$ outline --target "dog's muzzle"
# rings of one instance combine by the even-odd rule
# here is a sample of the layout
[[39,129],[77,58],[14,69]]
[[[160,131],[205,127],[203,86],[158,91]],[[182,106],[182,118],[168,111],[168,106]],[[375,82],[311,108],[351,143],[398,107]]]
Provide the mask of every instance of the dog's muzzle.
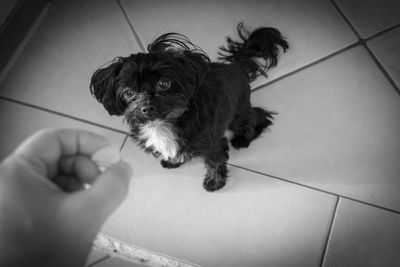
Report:
[[143,116],[147,117],[151,117],[155,116],[157,112],[157,108],[153,105],[152,105],[148,104],[150,105],[145,105],[140,108],[140,110]]

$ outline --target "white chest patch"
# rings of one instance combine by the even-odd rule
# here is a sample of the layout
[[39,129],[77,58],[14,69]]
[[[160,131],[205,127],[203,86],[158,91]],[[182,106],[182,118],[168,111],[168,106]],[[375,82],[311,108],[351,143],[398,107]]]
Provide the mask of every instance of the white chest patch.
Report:
[[177,154],[179,150],[179,145],[176,139],[176,134],[174,130],[172,125],[161,120],[156,120],[151,122],[150,122],[141,127],[139,133],[138,137],[145,141],[145,146],[148,148],[152,147],[154,150],[159,152],[164,158],[166,160],[170,158],[174,158]]

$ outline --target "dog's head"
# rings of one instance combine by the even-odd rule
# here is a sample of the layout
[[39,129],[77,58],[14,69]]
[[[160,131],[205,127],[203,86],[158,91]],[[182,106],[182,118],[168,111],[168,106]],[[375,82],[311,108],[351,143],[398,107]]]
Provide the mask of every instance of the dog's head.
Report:
[[96,70],[91,79],[90,90],[93,96],[103,105],[110,115],[123,115],[130,125],[143,124],[157,119],[162,120],[172,120],[177,118],[188,109],[189,103],[196,94],[196,89],[200,87],[207,70],[209,59],[203,51],[189,41],[185,36],[174,33],[169,33],[161,36],[148,46],[148,53],[133,54],[128,57],[116,57],[109,66]]

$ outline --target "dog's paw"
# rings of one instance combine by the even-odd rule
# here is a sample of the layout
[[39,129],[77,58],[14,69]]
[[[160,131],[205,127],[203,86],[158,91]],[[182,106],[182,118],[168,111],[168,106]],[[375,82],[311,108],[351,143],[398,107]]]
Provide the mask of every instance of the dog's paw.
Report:
[[177,162],[179,163],[174,163],[167,160],[161,160],[161,163],[162,167],[169,169],[176,168],[180,167],[183,163]]
[[244,137],[242,136],[234,136],[234,138],[230,141],[232,145],[235,149],[246,148],[250,145],[250,141]]
[[226,183],[226,178],[218,177],[212,177],[207,175],[203,182],[203,186],[206,191],[211,192],[218,190],[224,187]]

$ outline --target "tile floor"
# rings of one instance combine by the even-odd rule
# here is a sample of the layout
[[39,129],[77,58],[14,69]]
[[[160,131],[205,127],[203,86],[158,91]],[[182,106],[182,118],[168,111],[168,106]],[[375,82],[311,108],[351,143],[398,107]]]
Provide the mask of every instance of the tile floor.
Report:
[[[132,0],[68,1],[55,0],[50,3],[22,47],[1,76],[0,93],[1,159],[28,135],[43,127],[75,127],[88,129],[109,137],[135,171],[127,199],[105,224],[101,232],[116,242],[117,249],[94,248],[88,260],[88,266],[372,266],[400,266],[400,140],[400,3],[395,0],[343,0],[205,1],[136,1]],[[273,127],[247,149],[230,153],[230,178],[226,187],[214,194],[202,190],[203,164],[197,159],[175,170],[163,170],[156,160],[143,154],[135,145],[125,141],[127,129],[121,118],[111,117],[89,94],[88,87],[90,76],[99,66],[117,56],[141,51],[156,35],[169,31],[185,33],[215,60],[217,49],[228,35],[234,36],[235,25],[242,20],[250,27],[271,26],[279,28],[288,39],[292,49],[282,56],[278,67],[270,71],[269,79],[261,78],[253,83],[252,103],[278,112]],[[146,255],[132,260],[121,248],[120,244]]]

